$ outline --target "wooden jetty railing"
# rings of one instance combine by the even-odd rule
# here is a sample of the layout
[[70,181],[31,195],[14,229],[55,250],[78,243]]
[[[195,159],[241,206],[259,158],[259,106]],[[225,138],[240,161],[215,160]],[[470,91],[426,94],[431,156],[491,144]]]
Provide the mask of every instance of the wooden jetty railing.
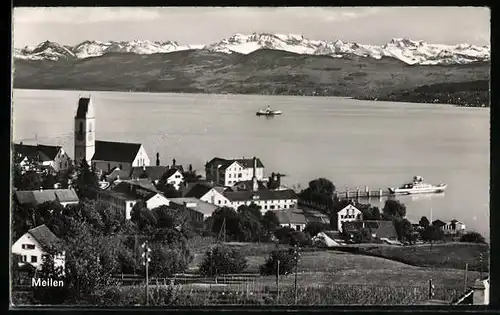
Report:
[[334,197],[336,197],[341,200],[345,199],[378,198],[386,197],[391,195],[390,191],[386,189],[372,190],[371,190],[367,187],[366,186],[364,190],[362,190],[358,188],[351,190],[347,189],[344,191],[338,191],[334,192]]

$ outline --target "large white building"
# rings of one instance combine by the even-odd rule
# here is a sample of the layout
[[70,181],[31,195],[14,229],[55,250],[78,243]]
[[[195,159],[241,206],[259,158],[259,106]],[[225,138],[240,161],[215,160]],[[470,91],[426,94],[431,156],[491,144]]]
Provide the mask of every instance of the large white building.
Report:
[[106,141],[95,140],[96,125],[94,108],[91,99],[82,97],[79,100],[77,112],[74,119],[75,125],[75,136],[74,140],[75,152],[75,161],[79,162],[84,158],[89,165],[93,165],[100,172],[106,173],[117,167],[126,172],[131,172],[133,167],[146,166],[150,166],[150,160],[142,144]]
[[251,180],[255,176],[259,180],[264,180],[264,166],[261,161],[257,158],[228,159],[215,157],[209,162],[207,162],[205,166],[206,178],[216,184],[229,187],[239,182]]

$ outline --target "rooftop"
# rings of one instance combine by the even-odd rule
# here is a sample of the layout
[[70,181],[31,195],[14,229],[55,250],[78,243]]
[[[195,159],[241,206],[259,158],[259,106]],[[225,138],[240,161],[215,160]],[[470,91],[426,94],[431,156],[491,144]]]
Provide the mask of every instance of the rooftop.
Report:
[[28,233],[32,235],[39,244],[45,249],[47,249],[55,245],[60,244],[60,241],[52,231],[44,224],[39,226],[28,231]]
[[305,216],[303,210],[299,209],[285,209],[287,210],[282,210],[274,211],[277,217],[280,224],[307,224],[307,221]]
[[38,145],[14,144],[14,151],[24,157],[29,157],[34,159],[36,158],[42,161],[51,161],[55,159],[61,148],[60,146],[42,145],[38,144]]
[[194,206],[190,206],[187,208],[193,209],[199,212],[204,214],[204,216],[211,216],[213,212],[217,209],[217,206],[205,202],[193,197],[185,197],[181,198],[169,198],[170,202],[173,203],[183,206],[183,205],[187,206],[187,204],[195,204]]
[[92,160],[107,161],[119,162],[128,163],[132,163],[136,157],[142,145],[137,143],[114,142],[108,141],[103,141],[95,140],[95,152]]
[[[231,165],[232,163],[237,162],[243,166],[245,168],[253,168],[253,158],[230,159],[228,159],[218,157],[214,157],[210,162],[207,163],[210,164],[221,165],[221,168],[225,168]],[[264,166],[260,159],[258,157],[257,160],[257,167],[259,168],[263,168]]]
[[145,167],[133,167],[131,172],[130,175],[131,178],[138,178],[141,176],[145,173],[147,177],[148,178],[154,181],[156,180],[160,180],[165,173],[167,172],[168,168],[165,166],[147,166]]
[[17,200],[20,204],[30,204],[35,205],[50,201],[57,202],[78,202],[79,199],[75,191],[71,189],[49,189],[45,190],[23,191],[15,191],[15,196]]

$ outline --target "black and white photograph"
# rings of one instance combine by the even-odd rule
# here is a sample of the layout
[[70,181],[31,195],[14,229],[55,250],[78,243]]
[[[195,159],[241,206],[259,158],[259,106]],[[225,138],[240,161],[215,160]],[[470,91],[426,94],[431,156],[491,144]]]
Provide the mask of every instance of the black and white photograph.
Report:
[[216,306],[265,307],[326,306],[440,306],[449,308],[490,304],[490,10],[486,7],[421,7],[15,7],[12,12],[12,54],[10,252],[10,307],[150,307],[171,308]]

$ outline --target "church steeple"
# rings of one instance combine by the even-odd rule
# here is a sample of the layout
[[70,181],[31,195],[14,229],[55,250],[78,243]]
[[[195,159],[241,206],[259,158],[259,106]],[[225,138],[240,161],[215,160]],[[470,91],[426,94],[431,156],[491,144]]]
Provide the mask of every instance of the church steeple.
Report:
[[79,97],[78,108],[74,119],[75,123],[75,131],[74,144],[75,148],[74,153],[74,159],[77,164],[83,159],[86,159],[87,163],[90,165],[95,152],[95,117],[92,102],[90,97]]

